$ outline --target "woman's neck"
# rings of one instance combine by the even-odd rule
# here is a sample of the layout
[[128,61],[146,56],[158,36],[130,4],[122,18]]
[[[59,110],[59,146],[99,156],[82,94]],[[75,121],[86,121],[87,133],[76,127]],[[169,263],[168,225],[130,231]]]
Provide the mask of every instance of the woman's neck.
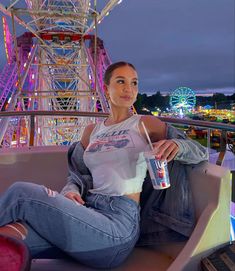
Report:
[[108,118],[106,119],[105,124],[110,125],[118,123],[125,120],[129,118],[133,115],[132,113],[128,111],[129,112],[122,112],[114,113],[116,112],[111,112]]

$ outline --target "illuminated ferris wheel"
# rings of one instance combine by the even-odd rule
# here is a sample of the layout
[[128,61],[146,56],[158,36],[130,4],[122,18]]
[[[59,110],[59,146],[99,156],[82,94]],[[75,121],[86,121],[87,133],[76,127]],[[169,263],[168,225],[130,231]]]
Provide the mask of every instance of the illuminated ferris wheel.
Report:
[[[0,0],[0,14],[4,14],[2,21],[7,62],[0,73],[0,111],[75,111],[85,113],[87,117],[78,117],[42,116],[34,118],[34,145],[66,145],[79,140],[86,124],[99,120],[88,114],[94,112],[109,113],[109,105],[103,90],[103,75],[107,67],[111,64],[111,60],[102,40],[97,35],[97,27],[122,0],[114,0],[100,1],[99,6],[95,0],[4,0],[4,6]],[[18,118],[6,117],[0,119],[0,147],[14,146],[18,147],[28,145],[30,136],[30,120],[26,115]],[[18,26],[25,28],[23,35]],[[11,20],[12,27],[7,26]]]
[[195,107],[196,103],[196,99],[195,92],[191,89],[187,87],[180,87],[176,89],[175,89],[170,96],[170,105],[172,110],[177,112],[180,111],[187,111],[191,110]]

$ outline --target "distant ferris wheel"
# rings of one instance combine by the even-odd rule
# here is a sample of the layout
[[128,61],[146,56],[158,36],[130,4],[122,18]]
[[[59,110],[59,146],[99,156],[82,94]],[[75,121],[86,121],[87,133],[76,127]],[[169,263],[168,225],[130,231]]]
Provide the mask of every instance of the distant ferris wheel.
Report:
[[170,105],[172,110],[175,111],[186,111],[190,110],[194,108],[196,104],[196,97],[195,92],[191,89],[187,87],[180,87],[176,89],[175,89],[170,96]]

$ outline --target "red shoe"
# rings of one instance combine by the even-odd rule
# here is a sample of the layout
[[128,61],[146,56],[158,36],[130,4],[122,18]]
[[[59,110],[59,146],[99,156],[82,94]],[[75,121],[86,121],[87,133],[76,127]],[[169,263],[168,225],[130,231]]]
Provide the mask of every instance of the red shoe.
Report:
[[21,241],[17,239],[10,237],[2,235],[0,235],[0,270],[3,271],[29,271],[30,269],[31,263],[31,259],[27,246]]

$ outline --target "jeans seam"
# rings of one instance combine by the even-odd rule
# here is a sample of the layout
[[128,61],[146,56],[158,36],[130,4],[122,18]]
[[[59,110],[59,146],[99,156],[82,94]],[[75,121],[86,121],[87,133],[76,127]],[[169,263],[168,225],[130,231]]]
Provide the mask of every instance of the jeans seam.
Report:
[[[4,218],[4,213],[8,212],[8,209],[12,209],[13,206],[17,206],[17,205],[19,201],[19,199],[15,200],[14,201],[14,202],[9,205],[5,208],[5,210],[0,213],[0,217],[2,217],[3,216]],[[3,224],[3,225],[13,222],[15,222],[15,220],[12,220],[8,222]],[[1,226],[1,222],[0,224]]]
[[[125,252],[131,249],[131,250],[126,257],[129,255],[136,243],[138,239],[134,242],[133,240],[128,243],[128,248],[125,243],[125,247],[121,249],[114,255],[109,264],[109,268],[113,268],[113,264],[119,255],[123,254],[123,252]],[[138,234],[138,231],[137,232]]]
[[30,249],[39,248],[52,248],[53,246],[53,244],[49,245],[50,244],[46,245],[31,245],[27,244],[27,245]]
[[[101,230],[94,227],[88,223],[87,223],[80,219],[64,212],[54,206],[51,206],[41,201],[40,201],[33,199],[20,199],[19,201],[31,202],[34,203],[43,205],[51,209],[53,209],[70,218],[78,221],[82,224],[87,226],[94,230],[95,230],[100,233],[104,235],[108,236],[112,238],[120,240],[124,240],[130,237],[131,235],[126,236],[125,238],[111,235]],[[133,231],[136,228],[135,225],[134,226]],[[132,233],[134,231],[130,232]],[[83,207],[86,208],[88,207]]]
[[[135,215],[132,215],[132,216],[122,208],[121,207],[113,206],[115,207],[111,206],[113,207],[113,211],[119,211],[120,213],[120,209],[124,214],[125,212],[125,216],[126,214],[130,220],[131,219],[133,222],[136,221],[136,217],[138,214],[135,210]],[[134,211],[133,209],[132,211]]]
[[115,211],[115,208],[113,206],[113,200],[111,200],[110,203],[110,207],[112,211]]

